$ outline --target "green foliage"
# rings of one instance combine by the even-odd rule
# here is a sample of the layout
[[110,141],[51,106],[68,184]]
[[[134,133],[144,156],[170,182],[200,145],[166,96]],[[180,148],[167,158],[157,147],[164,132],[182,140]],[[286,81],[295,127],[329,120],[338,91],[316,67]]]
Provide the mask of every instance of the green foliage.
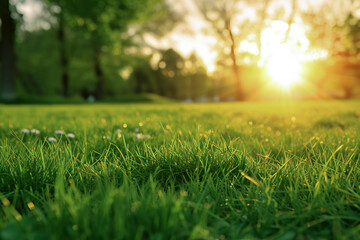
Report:
[[213,97],[214,93],[212,93],[210,89],[215,87],[210,84],[211,80],[207,73],[207,71],[204,64],[200,58],[195,54],[197,53],[192,53],[187,61],[191,63],[190,67],[184,69],[187,71],[188,82],[189,81],[188,86],[190,98],[194,101],[195,101],[202,97]]
[[[0,235],[2,239],[230,239],[331,239],[335,238],[354,239],[359,235],[360,214],[359,203],[360,131],[359,101],[333,102],[278,102],[268,103],[196,104],[192,105],[176,104],[79,105],[37,106],[0,106],[0,173],[0,199],[2,203],[0,213]],[[59,129],[76,134],[74,139],[53,133]],[[22,128],[40,129],[40,135],[21,133]],[[142,134],[149,134],[150,138],[135,137],[137,127]],[[48,137],[56,137],[57,143],[47,141]]]
[[210,79],[207,74],[204,64],[194,52],[190,57],[186,59],[173,49],[169,49],[162,52],[161,58],[157,66],[159,75],[157,77],[158,94],[177,99],[187,99],[198,100],[199,98],[207,96],[211,88]]
[[28,94],[49,96],[59,94],[61,90],[60,71],[58,64],[59,55],[58,48],[58,44],[55,40],[56,33],[52,30],[47,31],[42,31],[24,32],[22,35],[22,41],[17,45],[18,71],[18,77],[17,79],[18,85],[22,87],[22,92],[19,88],[19,95]]
[[91,33],[93,44],[102,46],[104,44],[109,44],[119,40],[115,33],[125,31],[127,28],[130,22],[138,20],[143,21],[149,19],[155,13],[150,13],[154,8],[154,6],[163,4],[158,0],[140,1],[142,0],[123,0],[119,1],[115,0],[98,1],[94,0],[84,0],[74,1],[62,0],[64,1],[56,0],[52,3],[57,4],[61,7],[65,14],[69,14],[72,18],[72,22],[76,24],[87,32]]
[[336,27],[344,31],[344,34],[341,39],[343,44],[342,44],[346,53],[351,56],[355,56],[360,53],[360,19],[356,17],[351,13],[349,13],[349,14],[346,19],[346,20],[342,26],[338,26]]
[[136,57],[136,62],[133,67],[131,75],[128,81],[130,86],[132,90],[135,94],[147,93],[151,93],[158,92],[156,88],[159,86],[156,86],[157,76],[156,71],[151,67],[149,63],[149,59],[137,58]]
[[119,1],[112,0],[102,1],[91,1],[44,0],[44,10],[46,17],[37,21],[46,21],[51,24],[51,29],[46,31],[41,29],[29,32],[21,32],[23,36],[18,47],[21,58],[19,60],[19,85],[21,90],[20,94],[57,95],[61,93],[66,96],[71,95],[96,95],[100,98],[112,96],[126,91],[125,88],[126,84],[118,73],[124,63],[123,47],[131,41],[126,33],[130,23],[143,23],[153,17],[166,15],[167,5],[162,0],[134,1],[125,0]]
[[173,49],[168,49],[162,53],[162,57],[160,61],[159,62],[158,67],[163,77],[167,80],[167,84],[166,88],[168,91],[166,96],[169,96],[175,98],[181,99],[181,90],[184,89],[184,81],[182,77],[183,73],[184,64],[184,60],[182,56]]

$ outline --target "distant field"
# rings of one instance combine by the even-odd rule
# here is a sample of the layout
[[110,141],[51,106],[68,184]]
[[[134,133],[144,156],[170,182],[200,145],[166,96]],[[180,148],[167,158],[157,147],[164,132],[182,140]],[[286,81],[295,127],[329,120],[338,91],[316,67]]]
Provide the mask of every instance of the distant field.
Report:
[[[360,233],[360,101],[329,101],[325,102],[290,102],[195,104],[149,104],[41,105],[0,105],[0,197],[1,201],[0,222],[0,239],[224,239],[359,239]],[[59,130],[64,131],[63,135],[54,133]]]

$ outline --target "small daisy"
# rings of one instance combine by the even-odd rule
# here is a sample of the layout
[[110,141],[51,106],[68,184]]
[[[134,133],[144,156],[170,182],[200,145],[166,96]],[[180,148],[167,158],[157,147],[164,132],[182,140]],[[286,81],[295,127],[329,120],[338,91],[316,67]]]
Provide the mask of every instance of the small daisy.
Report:
[[117,129],[117,137],[120,138],[122,137],[121,131],[122,133],[121,129]]
[[30,133],[30,130],[28,129],[21,129],[20,132],[28,134]]
[[50,137],[46,140],[48,140],[48,142],[52,143],[52,142],[56,143],[57,142],[56,138],[52,137]]
[[144,135],[140,133],[139,134],[135,134],[135,137],[138,139],[151,138],[151,136],[147,134]]
[[33,134],[38,134],[36,135],[40,134],[40,131],[36,129],[32,129],[30,132]]
[[64,131],[60,130],[56,130],[55,133],[56,134],[60,135],[64,135]]
[[135,128],[135,132],[139,132],[139,128]]
[[72,133],[68,133],[67,136],[69,138],[75,138],[75,135]]

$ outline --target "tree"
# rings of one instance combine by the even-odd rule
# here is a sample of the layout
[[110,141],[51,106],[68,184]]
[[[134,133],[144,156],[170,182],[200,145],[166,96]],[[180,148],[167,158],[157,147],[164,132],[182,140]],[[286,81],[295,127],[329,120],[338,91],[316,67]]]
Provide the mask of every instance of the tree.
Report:
[[323,65],[325,74],[320,78],[314,81],[319,93],[324,92],[324,88],[329,85],[332,85],[334,90],[342,89],[342,97],[347,98],[351,98],[356,90],[360,88],[359,74],[360,63],[359,59],[360,51],[360,18],[353,16],[353,10],[360,8],[360,3],[352,0],[346,0],[342,1],[335,1],[330,4],[325,3],[316,9],[312,9],[302,13],[302,17],[307,24],[311,26],[310,31],[308,31],[308,37],[312,46],[316,48],[325,49],[328,53],[329,59]]
[[106,0],[102,1],[94,0],[80,0],[76,1],[68,0],[49,0],[49,2],[57,6],[62,10],[57,14],[58,22],[58,38],[60,45],[60,58],[63,71],[62,79],[63,85],[63,92],[65,96],[68,93],[69,79],[67,72],[68,58],[65,48],[66,35],[64,25],[66,18],[70,19],[74,24],[70,27],[84,30],[84,36],[90,37],[92,55],[91,59],[93,63],[93,70],[96,80],[96,90],[95,94],[98,99],[104,98],[106,87],[106,78],[102,59],[105,51],[111,50],[115,45],[119,46],[121,42],[129,24],[135,21],[143,21],[155,15],[157,7],[164,5],[161,0],[148,0],[144,1],[138,0]]
[[66,50],[66,41],[67,35],[65,30],[66,26],[66,20],[69,15],[68,12],[67,8],[66,8],[69,3],[69,1],[65,0],[48,0],[50,4],[54,4],[54,3],[59,7],[54,9],[56,9],[53,13],[57,18],[57,24],[58,22],[57,31],[57,40],[59,44],[59,60],[61,68],[61,76],[62,96],[65,97],[69,97],[70,93],[69,84],[70,79],[69,78],[69,57]]
[[359,59],[360,53],[360,19],[355,17],[350,11],[343,25],[337,27],[345,32],[341,39],[344,47],[339,53],[339,58],[342,58],[338,62],[338,67],[337,72],[343,74],[342,79],[339,85],[343,88],[344,94],[344,98],[349,99],[353,96],[355,90],[360,87],[360,63]]
[[66,41],[67,35],[65,30],[66,24],[66,18],[69,16],[67,8],[66,8],[69,3],[69,0],[46,0],[49,4],[51,9],[52,5],[58,6],[55,10],[51,11],[53,15],[55,15],[57,19],[57,33],[56,37],[59,44],[59,60],[61,68],[61,76],[62,96],[65,97],[69,97],[70,92],[69,87],[69,57],[66,50]]
[[159,61],[158,66],[164,78],[163,84],[166,90],[168,97],[179,99],[183,99],[185,94],[184,91],[185,79],[183,74],[184,64],[184,58],[177,52],[173,48],[163,51],[161,60]]
[[188,98],[189,96],[192,101],[195,101],[203,97],[212,97],[213,93],[208,90],[211,88],[208,88],[210,78],[207,76],[207,72],[205,66],[203,62],[195,52],[193,52],[186,61],[185,64],[186,77],[188,80],[188,85],[187,83],[186,89],[188,89]]
[[32,95],[57,95],[61,92],[62,86],[59,80],[61,76],[61,68],[58,59],[59,59],[58,42],[53,40],[57,33],[56,29],[50,29],[46,30],[40,29],[29,31],[21,31],[21,37],[16,45],[17,55],[17,93],[20,97],[24,93]]
[[220,39],[228,46],[230,47],[230,55],[232,62],[232,66],[234,74],[235,79],[236,97],[240,101],[245,99],[244,93],[242,85],[242,81],[240,77],[240,72],[238,64],[238,60],[236,55],[237,43],[233,31],[233,24],[237,2],[238,1],[232,0],[219,0],[217,1],[198,1],[196,2],[201,14],[206,21],[210,23],[214,31],[218,37]]
[[[142,55],[142,57],[134,57],[132,67],[132,71],[130,76],[129,79],[131,87],[132,88],[134,93],[138,94],[145,93],[152,93],[157,92],[156,89],[155,83],[158,79],[157,78],[156,71],[152,68],[150,64],[149,57],[145,59]],[[129,71],[129,69],[126,70]]]
[[[261,34],[265,24],[264,24],[267,17],[267,11],[270,4],[270,0],[262,1],[253,1],[253,2],[242,0],[216,0],[212,1],[200,0],[195,2],[203,18],[211,27],[211,34],[215,35],[220,41],[218,47],[220,55],[224,56],[224,49],[228,49],[228,55],[231,60],[231,66],[235,80],[235,87],[236,99],[240,101],[245,100],[246,98],[243,79],[241,78],[240,57],[238,52],[239,48],[238,44],[252,33],[256,36],[256,44],[258,45],[259,51],[258,60],[261,56]],[[260,17],[254,21],[250,21],[249,19],[239,19],[239,16],[247,9],[252,8],[250,7],[259,8]]]
[[1,30],[1,42],[0,46],[1,64],[2,67],[1,71],[1,75],[2,91],[1,95],[3,99],[10,99],[14,98],[16,94],[15,89],[15,77],[16,67],[15,44],[15,37],[16,25],[14,20],[11,15],[11,9],[12,7],[9,0],[0,0],[0,8]]
[[62,8],[59,14],[59,18],[58,35],[57,33],[58,40],[60,44],[60,62],[62,69],[62,75],[61,79],[62,85],[62,95],[65,97],[69,97],[69,81],[68,64],[69,62],[68,57],[66,51],[65,43],[66,39],[65,26],[65,19],[64,13]]
[[103,99],[105,92],[105,77],[101,59],[102,55],[103,47],[106,46],[111,48],[112,42],[121,40],[121,33],[126,30],[128,25],[133,21],[138,20],[143,20],[150,17],[154,12],[154,6],[161,3],[160,1],[152,0],[143,1],[139,0],[120,0],[122,1],[112,0],[101,1],[93,0],[80,0],[72,3],[72,13],[84,22],[84,28],[90,32],[93,56],[93,66],[95,75],[97,80],[96,87],[96,97],[99,99]]

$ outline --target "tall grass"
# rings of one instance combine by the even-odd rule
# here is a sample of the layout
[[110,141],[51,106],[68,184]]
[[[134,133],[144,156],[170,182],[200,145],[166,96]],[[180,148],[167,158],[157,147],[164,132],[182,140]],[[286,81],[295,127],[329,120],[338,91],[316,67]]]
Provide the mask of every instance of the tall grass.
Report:
[[[185,105],[181,104],[148,104],[73,106],[0,106],[0,188],[2,205],[0,223],[0,238],[5,239],[254,239],[258,238],[281,239],[355,239],[360,236],[360,102],[328,102],[246,103]],[[73,133],[77,136],[73,139],[53,133],[59,129]],[[21,133],[22,128],[35,128],[40,130],[40,135]],[[136,127],[142,134],[149,134],[151,138],[136,138]],[[48,137],[56,137],[57,143],[47,141]],[[120,138],[117,129],[122,129]]]

